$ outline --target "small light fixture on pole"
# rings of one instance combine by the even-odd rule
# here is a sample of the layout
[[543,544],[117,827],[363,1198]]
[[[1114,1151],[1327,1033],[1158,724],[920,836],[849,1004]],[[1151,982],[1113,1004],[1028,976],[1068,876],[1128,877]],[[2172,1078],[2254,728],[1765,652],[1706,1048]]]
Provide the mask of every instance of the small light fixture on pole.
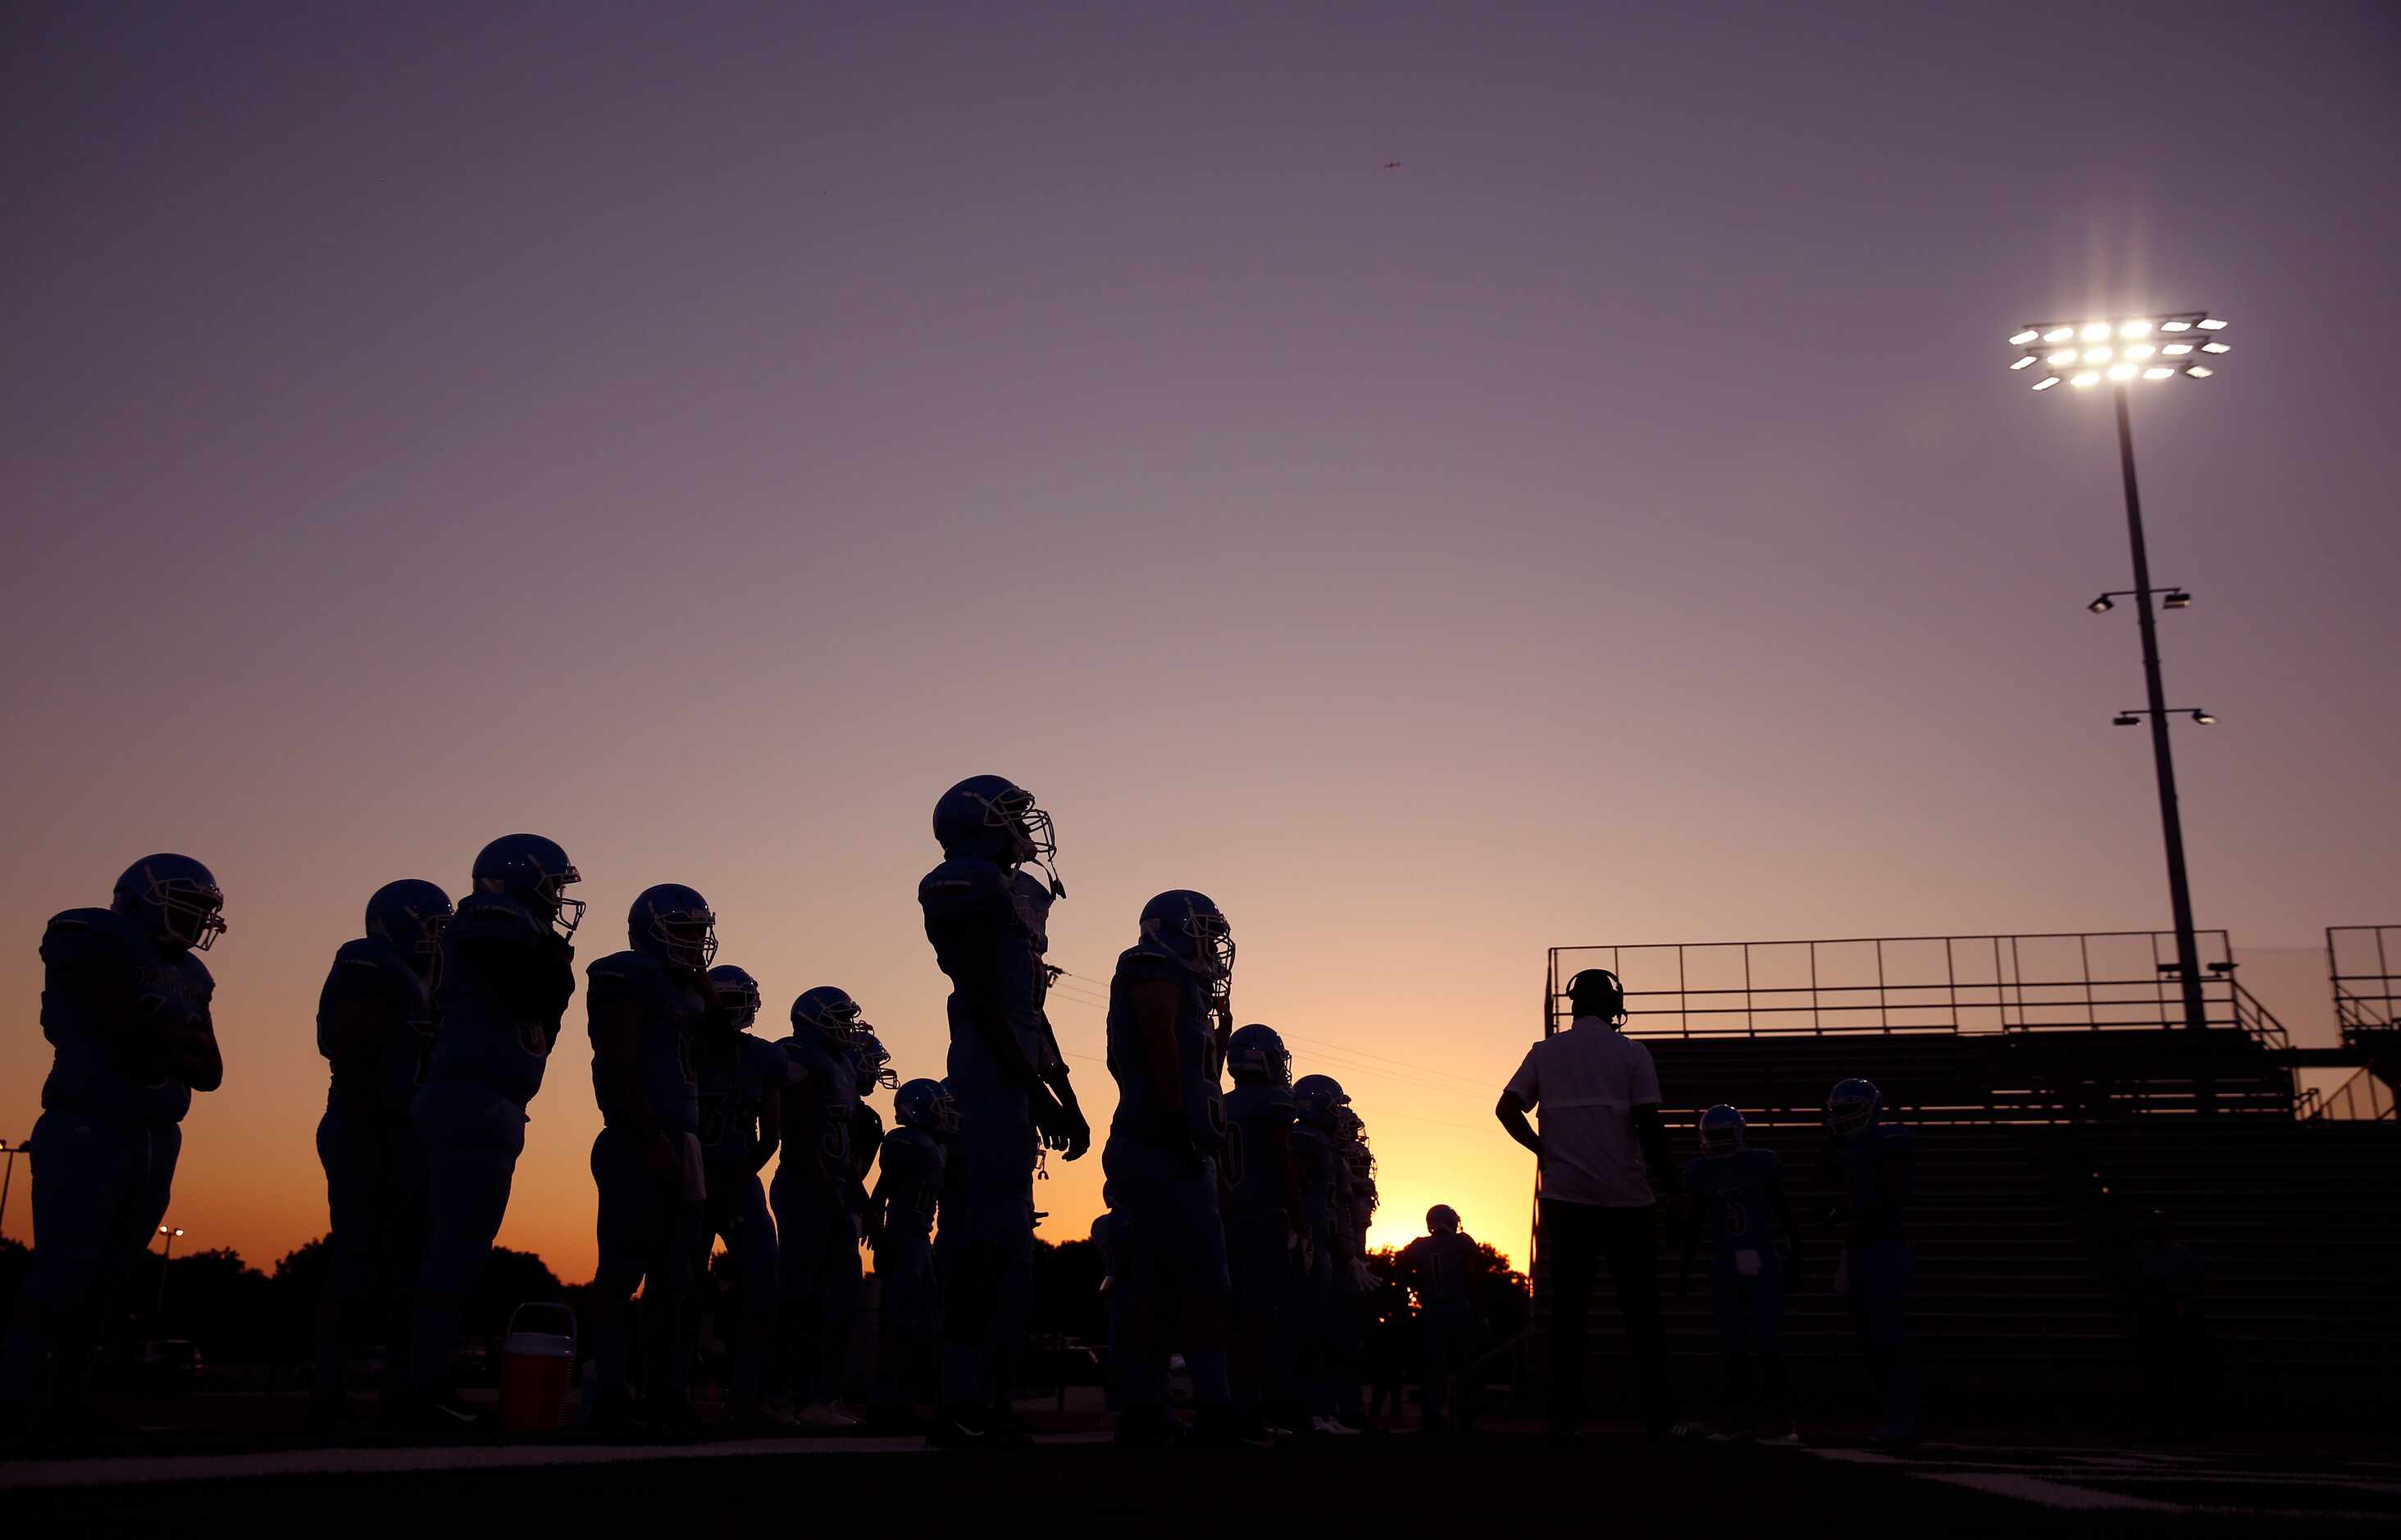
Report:
[[166,1238],[163,1248],[158,1289],[154,1306],[153,1327],[163,1318],[163,1304],[167,1277],[167,1262],[172,1257],[173,1242],[186,1233],[184,1228],[178,1227],[172,1228],[163,1223],[158,1227],[158,1233]]
[[[2192,597],[2181,587],[2156,589],[2150,580],[2131,435],[2127,393],[2136,383],[2214,378],[2216,363],[2232,351],[2222,336],[2229,323],[2204,310],[2071,323],[2056,322],[2022,325],[2008,339],[2019,354],[2008,365],[2012,372],[2032,377],[2032,390],[2047,392],[2065,381],[2072,394],[2111,381],[2133,577],[2133,589],[2105,593],[2087,606],[2095,614],[2110,612],[2115,598],[2131,597],[2136,603],[2148,708],[2113,717],[2119,726],[2149,722],[2165,847],[2185,1026],[2198,1035],[2206,1031],[2207,1018],[2157,640],[2154,596],[2161,609],[2188,609]],[[2188,710],[2194,722],[2212,725],[2216,719],[2203,710]]]
[[5,1167],[0,1167],[0,1225],[4,1225],[8,1192],[13,1175],[14,1161],[20,1153],[30,1153],[30,1147],[27,1141],[10,1141],[0,1138],[0,1152],[6,1155]]

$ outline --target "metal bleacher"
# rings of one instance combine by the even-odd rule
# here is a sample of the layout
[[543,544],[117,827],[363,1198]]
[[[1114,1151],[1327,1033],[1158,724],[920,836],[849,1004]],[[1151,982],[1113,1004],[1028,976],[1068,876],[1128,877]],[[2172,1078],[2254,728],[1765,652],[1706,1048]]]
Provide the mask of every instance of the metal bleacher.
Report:
[[[1919,1130],[1912,1327],[1932,1415],[1995,1419],[2125,1416],[2137,1377],[2124,1288],[2130,1224],[2138,1213],[2164,1210],[2207,1269],[2205,1305],[2230,1398],[2259,1416],[2297,1418],[2392,1409],[2401,1345],[2401,1123],[2393,1122],[2391,1085],[2365,1070],[2332,1098],[2297,1093],[2289,1035],[2240,982],[2226,934],[2201,933],[2206,1030],[2187,1025],[2172,933],[2123,932],[1553,948],[1543,1003],[1545,1034],[1566,1027],[1565,983],[1585,967],[1616,971],[1627,989],[1627,1032],[1651,1049],[1679,1159],[1696,1153],[1688,1129],[1702,1108],[1723,1101],[1744,1109],[1757,1144],[1781,1153],[1804,1231],[1804,1290],[1788,1304],[1787,1347],[1806,1413],[1839,1416],[1860,1388],[1845,1306],[1830,1293],[1838,1244],[1811,1216],[1834,1197],[1818,1174],[1824,1097],[1836,1079],[1859,1074],[1877,1082],[1895,1115]],[[2393,1030],[2394,979],[2361,965],[2401,958],[2401,928],[2330,939],[2349,1037]],[[1696,1400],[1716,1384],[1718,1348],[1705,1299],[1676,1299],[1674,1246],[1662,1239],[1661,1274],[1680,1384]],[[1619,1317],[1604,1280],[1593,1326],[1596,1393],[1626,1379]],[[1539,1240],[1534,1261],[1536,1363],[1549,1313]],[[1706,1258],[1694,1263],[1695,1295],[1706,1295]]]

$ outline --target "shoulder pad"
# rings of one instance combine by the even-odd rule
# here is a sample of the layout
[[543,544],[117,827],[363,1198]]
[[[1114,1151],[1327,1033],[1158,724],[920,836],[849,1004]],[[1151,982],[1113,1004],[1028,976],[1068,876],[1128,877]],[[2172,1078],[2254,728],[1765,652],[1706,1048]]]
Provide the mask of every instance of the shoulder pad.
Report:
[[627,950],[607,955],[587,965],[586,972],[595,982],[604,977],[625,980],[655,974],[663,970],[663,965],[656,959],[644,954]]
[[50,918],[39,948],[45,961],[72,963],[137,947],[141,938],[125,923],[125,917],[104,909],[87,908],[65,911]]
[[1700,1183],[1700,1178],[1706,1168],[1708,1157],[1701,1156],[1689,1160],[1682,1168],[1683,1181],[1687,1187],[1697,1187]]
[[1133,947],[1120,954],[1117,963],[1117,973],[1132,980],[1176,979],[1189,976],[1189,971],[1181,961],[1167,954],[1146,945]]
[[521,940],[538,936],[545,932],[528,910],[500,894],[472,893],[459,901],[452,920],[445,932],[446,938],[469,939],[486,938]]
[[1762,1148],[1754,1148],[1750,1152],[1755,1158],[1754,1163],[1766,1173],[1774,1174],[1779,1171],[1782,1163],[1780,1156],[1774,1150]]

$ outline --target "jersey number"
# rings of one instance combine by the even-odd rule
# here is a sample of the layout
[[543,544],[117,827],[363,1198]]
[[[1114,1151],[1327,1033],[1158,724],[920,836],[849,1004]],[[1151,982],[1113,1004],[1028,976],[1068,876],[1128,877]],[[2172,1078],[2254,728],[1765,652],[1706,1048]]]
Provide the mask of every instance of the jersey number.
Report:
[[1243,1126],[1234,1122],[1226,1128],[1219,1160],[1222,1174],[1228,1185],[1239,1187],[1243,1182],[1246,1170],[1246,1155]]

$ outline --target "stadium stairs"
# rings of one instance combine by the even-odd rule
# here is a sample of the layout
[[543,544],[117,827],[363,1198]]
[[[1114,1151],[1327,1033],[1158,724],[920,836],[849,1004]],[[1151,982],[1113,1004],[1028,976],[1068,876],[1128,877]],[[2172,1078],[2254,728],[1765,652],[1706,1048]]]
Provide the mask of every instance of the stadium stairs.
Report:
[[[2129,1225],[2138,1213],[2162,1209],[2206,1270],[2203,1306],[2228,1417],[2307,1423],[2393,1414],[2401,1350],[2401,1124],[2296,1121],[2291,1075],[2247,1036],[2228,1029],[2200,1041],[2158,1028],[2131,1031],[1650,1038],[1679,1160],[1697,1153],[1690,1127],[1701,1108],[1722,1101],[1745,1108],[1754,1145],[1778,1152],[1804,1233],[1803,1288],[1787,1302],[1786,1352],[1804,1419],[1865,1418],[1865,1390],[1845,1303],[1832,1294],[1839,1243],[1820,1214],[1840,1197],[1820,1170],[1822,1098],[1836,1079],[1859,1074],[1877,1081],[1900,1120],[1919,1131],[1917,1177],[1909,1227],[1917,1256],[1910,1315],[1927,1415],[1937,1422],[2131,1422],[2139,1412],[2140,1373],[2126,1292]],[[1679,1245],[1662,1227],[1659,1270],[1676,1380],[1686,1408],[1705,1414],[1715,1408],[1722,1361],[1708,1301],[1708,1243],[1695,1251],[1689,1299],[1676,1298]],[[1621,1319],[1605,1276],[1596,1292],[1590,1388],[1595,1413],[1633,1415]],[[1530,1368],[1541,1375],[1549,1319],[1548,1275],[1538,1252]]]

